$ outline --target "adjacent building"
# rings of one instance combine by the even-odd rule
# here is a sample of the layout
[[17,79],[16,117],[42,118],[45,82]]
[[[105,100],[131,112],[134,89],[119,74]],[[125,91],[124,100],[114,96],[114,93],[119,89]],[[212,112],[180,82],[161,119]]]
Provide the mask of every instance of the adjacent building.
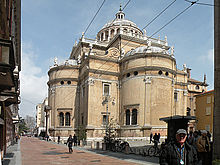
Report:
[[21,0],[1,0],[0,3],[0,63],[0,149],[1,155],[5,155],[7,146],[11,144],[12,141],[18,128],[17,124],[19,120],[18,109],[19,109],[18,105],[20,101],[19,97],[20,93],[19,73],[21,69]]
[[196,108],[195,115],[197,120],[196,125],[196,129],[199,130],[206,130],[210,132],[212,135],[213,131],[213,122],[214,98],[214,90],[211,90],[195,96],[196,104]]
[[[47,130],[46,129],[47,126],[49,125],[49,122],[46,117],[47,115],[45,114],[45,110],[48,105],[48,98],[46,97],[43,102],[37,105],[36,108],[36,123],[37,135],[40,136],[38,135],[44,136]],[[48,123],[46,123],[47,121]]]
[[146,30],[140,30],[136,24],[129,20],[125,19],[125,14],[121,9],[117,12],[114,20],[104,25],[97,34],[96,39],[87,39],[83,33],[79,42],[74,45],[69,58],[64,64],[59,64],[55,57],[54,64],[48,72],[49,77],[48,86],[48,104],[50,108],[50,122],[49,131],[50,135],[56,139],[59,136],[67,138],[70,134],[80,134],[85,131],[87,141],[102,139],[106,132],[106,125],[110,125],[115,130],[116,136],[123,138],[145,140],[150,134],[150,132],[159,133],[165,137],[167,130],[167,126],[165,122],[159,120],[158,118],[176,115],[187,116],[187,107],[194,110],[195,102],[190,100],[196,94],[205,92],[207,85],[206,81],[199,81],[195,80],[190,77],[190,70],[185,64],[182,69],[177,69],[174,47],[170,47],[166,35],[163,39],[147,37]]

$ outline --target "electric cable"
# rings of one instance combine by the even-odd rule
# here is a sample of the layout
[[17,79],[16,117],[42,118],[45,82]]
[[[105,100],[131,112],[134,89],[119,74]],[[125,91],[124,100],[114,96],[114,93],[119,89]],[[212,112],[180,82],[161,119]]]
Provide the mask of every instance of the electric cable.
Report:
[[90,26],[99,12],[104,4],[106,0],[103,0],[102,4],[101,5],[92,19],[86,29],[84,33],[85,35],[87,31]]

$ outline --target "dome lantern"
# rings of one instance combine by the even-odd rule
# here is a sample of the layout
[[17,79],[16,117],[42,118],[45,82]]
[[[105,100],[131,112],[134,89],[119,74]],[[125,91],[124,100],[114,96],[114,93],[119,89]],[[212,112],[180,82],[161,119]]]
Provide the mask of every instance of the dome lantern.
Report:
[[116,14],[116,19],[120,20],[123,19],[124,19],[125,15],[122,10],[122,6],[120,4],[120,9],[119,10]]

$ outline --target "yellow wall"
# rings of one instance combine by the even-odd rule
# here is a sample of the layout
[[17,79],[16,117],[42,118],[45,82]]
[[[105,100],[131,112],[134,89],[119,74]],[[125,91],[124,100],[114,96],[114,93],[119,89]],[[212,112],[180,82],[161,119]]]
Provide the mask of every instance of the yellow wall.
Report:
[[[199,95],[196,96],[196,112],[195,112],[198,123],[197,121],[197,130],[206,130],[211,132],[209,133],[212,133],[213,127],[213,116],[214,98],[214,91],[210,91],[203,94]],[[208,126],[210,126],[210,129],[208,129]],[[209,113],[206,111],[210,111]]]

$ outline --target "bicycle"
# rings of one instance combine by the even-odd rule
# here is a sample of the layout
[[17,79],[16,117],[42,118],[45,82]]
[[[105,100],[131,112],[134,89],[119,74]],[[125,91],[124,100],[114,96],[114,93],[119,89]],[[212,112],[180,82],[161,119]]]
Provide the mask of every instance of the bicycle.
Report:
[[151,146],[148,150],[148,155],[151,156],[160,156],[161,155],[164,144],[162,142],[160,149],[158,146],[158,141],[153,141],[154,145],[155,146]]

